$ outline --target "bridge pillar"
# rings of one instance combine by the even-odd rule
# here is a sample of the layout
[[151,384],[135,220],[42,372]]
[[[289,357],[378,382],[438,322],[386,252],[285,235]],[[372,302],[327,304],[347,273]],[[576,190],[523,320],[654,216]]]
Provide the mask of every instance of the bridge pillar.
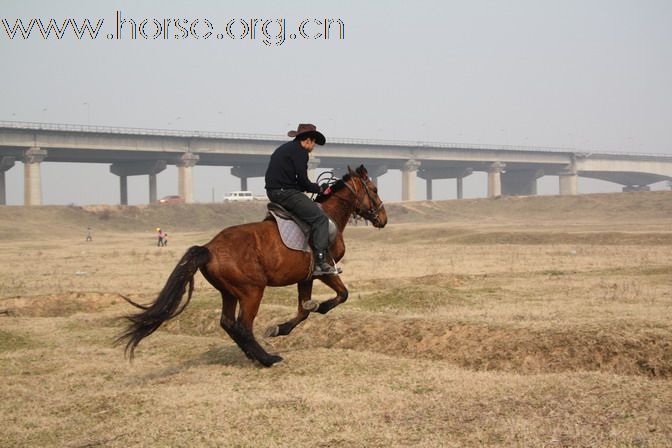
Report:
[[388,169],[388,165],[373,165],[375,166],[367,167],[368,176],[375,185],[377,185],[378,176],[379,177],[387,173]]
[[558,174],[559,178],[559,195],[577,195],[578,191],[578,174],[575,168],[569,167],[567,170],[563,171]]
[[119,176],[120,182],[120,204],[123,205],[128,205],[128,191],[127,176],[125,175],[121,175]]
[[560,195],[576,195],[578,192],[578,177],[576,173],[559,173],[559,189]]
[[411,201],[415,200],[415,183],[417,176],[417,172],[422,162],[415,160],[409,160],[404,163],[402,170],[402,201]]
[[185,153],[180,157],[180,161],[177,163],[178,171],[178,193],[185,201],[185,203],[193,203],[193,174],[192,172],[193,168],[197,163],[199,159],[198,155],[191,153]]
[[252,164],[248,165],[234,166],[231,169],[231,174],[236,177],[240,178],[240,189],[244,191],[248,190],[248,178],[253,177],[264,177],[267,168],[265,164]]
[[15,157],[4,156],[6,157],[0,157],[0,205],[6,205],[6,187],[5,172],[12,168],[15,163]]
[[148,177],[149,177],[149,203],[151,204],[156,203],[158,199],[157,196],[157,177],[155,173],[150,173]]
[[469,167],[463,169],[455,175],[456,181],[456,193],[457,199],[463,199],[463,179],[473,173],[473,169]]
[[157,174],[166,169],[166,161],[162,160],[154,161],[150,160],[145,161],[129,162],[115,162],[110,167],[110,172],[120,177],[120,205],[128,205],[128,190],[127,177],[138,175],[149,175],[149,203],[155,203],[157,200]]
[[463,194],[462,183],[462,179],[472,173],[473,169],[469,167],[428,167],[418,170],[418,176],[426,180],[427,190],[427,199],[431,200],[433,196],[433,179],[448,179],[457,178],[457,193],[458,199],[461,199]]
[[37,147],[31,147],[25,151],[23,160],[24,166],[24,205],[29,206],[42,205],[41,174],[41,163],[47,155],[47,151]]
[[493,162],[488,168],[488,197],[491,198],[501,196],[502,192],[501,179],[501,174],[506,164],[499,162]]
[[535,169],[533,170],[508,170],[502,174],[502,193],[505,195],[537,195],[537,179],[545,174],[542,169]]

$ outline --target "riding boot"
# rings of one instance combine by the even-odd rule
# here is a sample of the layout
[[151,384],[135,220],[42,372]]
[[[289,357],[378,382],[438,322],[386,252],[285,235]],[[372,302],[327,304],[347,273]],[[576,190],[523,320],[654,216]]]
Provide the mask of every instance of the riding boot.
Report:
[[327,262],[327,257],[325,253],[320,251],[315,253],[315,264],[313,272],[313,276],[332,275],[338,274],[338,270]]

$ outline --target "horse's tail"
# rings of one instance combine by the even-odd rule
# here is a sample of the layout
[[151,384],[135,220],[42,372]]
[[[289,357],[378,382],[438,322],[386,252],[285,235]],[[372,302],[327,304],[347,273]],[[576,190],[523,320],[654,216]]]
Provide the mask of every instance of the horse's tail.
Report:
[[[188,249],[171,274],[155,302],[147,306],[136,305],[144,311],[125,317],[130,323],[125,331],[115,341],[115,345],[126,341],[125,354],[132,359],[134,355],[134,350],[141,340],[150,335],[160,327],[162,323],[175,317],[181,313],[190,302],[194,286],[194,276],[198,269],[206,264],[210,259],[210,251],[204,246],[193,246]],[[187,285],[189,285],[188,296],[183,306],[179,307]]]

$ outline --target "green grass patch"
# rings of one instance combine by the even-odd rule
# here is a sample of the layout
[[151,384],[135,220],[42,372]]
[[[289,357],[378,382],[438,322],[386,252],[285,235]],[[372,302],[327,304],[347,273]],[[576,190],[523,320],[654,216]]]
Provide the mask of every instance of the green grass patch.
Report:
[[0,330],[0,352],[7,351],[11,351],[29,347],[31,344],[29,339],[23,336],[12,333],[6,331]]
[[[666,265],[659,265],[655,266],[638,266],[616,267],[600,269],[593,269],[582,272],[582,274],[588,277],[593,277],[614,276],[618,277],[627,276],[648,276],[653,277],[660,276],[664,278],[669,278],[672,273],[672,266]],[[647,281],[651,281],[649,278]]]

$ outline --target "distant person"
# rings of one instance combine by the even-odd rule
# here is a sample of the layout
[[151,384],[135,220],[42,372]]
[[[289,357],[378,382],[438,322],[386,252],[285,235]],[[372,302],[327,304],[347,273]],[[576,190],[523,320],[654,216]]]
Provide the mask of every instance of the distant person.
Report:
[[92,240],[92,235],[91,228],[89,227],[87,227],[86,234],[86,242],[91,242]]
[[162,230],[162,229],[157,227],[156,232],[157,230],[157,239],[158,237],[157,243],[157,247],[163,247],[164,245],[164,233]]
[[318,193],[322,192],[322,188],[307,177],[307,168],[309,156],[316,144],[325,145],[326,137],[312,124],[299,124],[296,131],[292,130],[286,134],[294,139],[283,144],[276,149],[271,156],[265,176],[265,186],[268,198],[273,202],[279,204],[305,222],[311,226],[311,236],[310,240],[315,257],[315,263],[313,271],[314,276],[330,274],[337,274],[336,268],[328,263],[330,257],[328,251],[328,217],[316,203],[306,196],[302,192]]
[[168,234],[164,232],[163,241],[163,245],[164,247],[167,246],[168,242]]

